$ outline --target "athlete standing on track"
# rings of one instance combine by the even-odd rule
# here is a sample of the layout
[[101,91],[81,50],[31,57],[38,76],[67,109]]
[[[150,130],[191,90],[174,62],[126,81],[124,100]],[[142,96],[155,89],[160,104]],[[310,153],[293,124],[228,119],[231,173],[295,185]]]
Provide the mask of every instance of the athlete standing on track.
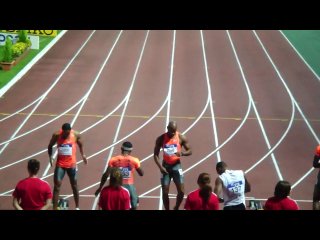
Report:
[[54,173],[54,181],[53,204],[53,209],[57,211],[60,188],[65,174],[66,172],[69,177],[70,182],[73,192],[76,208],[76,210],[79,210],[79,193],[77,183],[77,177],[76,154],[76,145],[78,145],[83,160],[86,165],[88,163],[85,155],[83,151],[83,145],[80,133],[77,132],[71,129],[71,125],[68,123],[64,123],[59,131],[53,134],[48,147],[49,160],[52,167],[53,162],[52,153],[52,148],[57,142],[57,151],[58,149],[57,161]]
[[[159,168],[162,175],[161,179],[162,191],[162,197],[164,208],[169,211],[169,192],[171,179],[173,179],[177,189],[176,206],[175,204],[174,210],[178,210],[184,196],[184,178],[180,160],[182,156],[188,156],[192,154],[191,148],[188,141],[186,137],[177,131],[177,125],[176,121],[170,121],[167,127],[167,132],[159,136],[156,140],[154,151],[154,160]],[[162,147],[163,151],[163,161],[161,165],[159,159],[159,154]],[[182,153],[182,147],[186,150]]]
[[[313,200],[313,210],[320,210],[320,175],[320,169],[317,176],[317,181],[314,187]],[[320,145],[318,146],[317,146],[315,155],[314,156],[313,167],[316,168],[320,168]]]

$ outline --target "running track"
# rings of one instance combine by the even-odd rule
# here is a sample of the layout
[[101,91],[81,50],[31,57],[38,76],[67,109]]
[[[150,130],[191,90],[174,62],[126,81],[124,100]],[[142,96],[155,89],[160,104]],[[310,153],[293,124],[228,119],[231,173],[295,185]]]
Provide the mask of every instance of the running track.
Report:
[[[215,167],[216,161],[226,161],[231,169],[244,169],[252,186],[252,191],[246,195],[247,199],[254,198],[264,200],[273,194],[275,183],[281,179],[289,180],[294,186],[291,196],[296,199],[302,209],[311,209],[312,194],[317,172],[312,166],[314,150],[319,141],[320,123],[320,86],[319,77],[314,75],[279,31],[68,31],[36,65],[0,99],[0,209],[12,209],[12,191],[18,181],[27,176],[26,165],[28,159],[35,157],[41,161],[40,175],[53,186],[53,169],[48,166],[47,146],[53,132],[59,129],[64,122],[72,122],[75,129],[82,132],[85,152],[89,159],[89,165],[85,166],[78,158],[80,201],[80,209],[95,209],[96,202],[93,194],[99,184],[101,176],[111,155],[119,154],[121,144],[125,139],[134,143],[133,155],[140,157],[145,174],[142,178],[135,174],[135,183],[140,199],[140,209],[162,209],[160,194],[160,173],[153,160],[152,154],[156,137],[165,132],[169,119],[177,120],[179,130],[187,135],[193,150],[193,155],[182,159],[185,176],[186,193],[196,188],[196,180],[199,173],[207,172],[212,175],[213,183],[216,176]],[[60,194],[71,197],[72,192],[66,176]],[[175,188],[173,183],[170,192],[172,196],[171,209],[175,203]],[[72,197],[70,203],[73,210],[74,204]]]

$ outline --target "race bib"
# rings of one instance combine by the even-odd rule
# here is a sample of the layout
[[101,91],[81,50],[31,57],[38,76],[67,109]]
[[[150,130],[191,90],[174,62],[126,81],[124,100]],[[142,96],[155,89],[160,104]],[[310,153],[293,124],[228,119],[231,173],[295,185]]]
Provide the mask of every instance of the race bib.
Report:
[[127,179],[131,177],[131,168],[127,167],[120,167],[120,169],[123,179]]
[[227,190],[228,188],[229,192],[231,192],[237,195],[241,195],[242,191],[243,183],[242,181],[237,181],[239,182],[234,182],[227,185]]
[[168,155],[175,155],[173,154],[177,153],[178,149],[177,148],[177,144],[166,144],[163,149],[165,154]]
[[72,144],[61,144],[58,148],[58,154],[64,156],[71,156],[72,154]]

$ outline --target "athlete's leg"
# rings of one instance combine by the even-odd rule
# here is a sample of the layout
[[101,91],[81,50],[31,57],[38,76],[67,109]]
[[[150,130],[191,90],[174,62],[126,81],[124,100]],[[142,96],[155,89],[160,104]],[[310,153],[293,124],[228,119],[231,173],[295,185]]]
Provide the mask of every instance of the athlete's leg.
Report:
[[177,190],[176,204],[174,208],[174,210],[178,210],[183,200],[184,194],[185,194],[184,185],[184,179],[183,172],[181,166],[181,164],[177,164],[173,169],[173,180],[176,186]]
[[317,182],[314,187],[313,198],[313,210],[320,210],[320,201],[319,203],[320,199],[320,172],[319,170],[317,177]]
[[54,182],[53,199],[53,210],[57,210],[58,205],[58,201],[59,197],[60,189],[62,182],[63,179],[65,174],[65,169],[64,169],[60,167],[56,167],[54,173]]
[[77,169],[75,168],[70,168],[66,170],[69,177],[70,183],[72,188],[75,204],[76,208],[79,208],[79,193],[77,183]]
[[132,184],[123,184],[123,188],[124,187],[128,190],[130,194],[130,198],[131,208],[130,210],[136,210],[137,208],[138,201],[138,197],[137,195],[135,186]]
[[161,180],[162,192],[162,199],[165,210],[169,210],[169,193],[171,178],[169,174],[162,174]]

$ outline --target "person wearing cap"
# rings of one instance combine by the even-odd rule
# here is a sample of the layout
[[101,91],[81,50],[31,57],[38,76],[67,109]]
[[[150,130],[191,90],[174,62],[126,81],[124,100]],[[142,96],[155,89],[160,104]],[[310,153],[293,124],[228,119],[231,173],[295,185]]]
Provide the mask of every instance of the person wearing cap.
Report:
[[[182,156],[188,156],[192,154],[192,151],[187,138],[179,132],[177,130],[177,121],[169,121],[167,128],[167,132],[159,136],[156,140],[154,151],[154,160],[159,169],[161,173],[162,199],[165,210],[169,210],[170,205],[169,200],[169,191],[170,187],[171,179],[173,179],[177,189],[176,203],[173,209],[178,210],[182,202],[184,195],[184,179],[183,172],[180,161]],[[162,147],[163,151],[163,160],[161,165],[159,159],[159,154]],[[182,152],[182,146],[186,150]]]
[[[320,175],[320,169],[317,176],[317,181],[314,187],[313,198],[313,210],[320,210]],[[317,145],[316,151],[314,156],[313,165],[314,168],[320,168],[320,144],[318,147]]]
[[40,168],[40,162],[35,159],[30,159],[27,166],[29,177],[26,178],[18,182],[15,189],[13,193],[13,205],[14,209],[19,210],[46,210],[50,208],[52,203],[52,192],[49,183],[37,177],[37,175]]
[[129,191],[130,195],[131,206],[131,210],[136,210],[138,205],[138,196],[136,192],[136,189],[134,185],[134,170],[136,170],[141,177],[144,173],[140,165],[140,160],[137,158],[132,156],[131,153],[133,149],[132,143],[127,141],[122,144],[121,149],[121,154],[113,157],[109,160],[107,169],[102,175],[99,187],[95,192],[95,196],[98,196],[109,175],[110,175],[110,171],[112,167],[118,167],[121,171],[123,179],[123,186]]
[[58,205],[59,194],[61,186],[65,173],[67,173],[69,178],[73,193],[75,202],[76,209],[79,210],[79,193],[77,181],[76,145],[78,145],[83,160],[86,165],[88,162],[83,150],[83,144],[80,133],[74,131],[69,123],[64,123],[61,129],[53,134],[48,146],[48,152],[50,164],[52,166],[54,160],[52,154],[53,153],[52,149],[55,144],[57,144],[57,160],[54,172],[54,180],[53,203],[53,209],[57,211]]

